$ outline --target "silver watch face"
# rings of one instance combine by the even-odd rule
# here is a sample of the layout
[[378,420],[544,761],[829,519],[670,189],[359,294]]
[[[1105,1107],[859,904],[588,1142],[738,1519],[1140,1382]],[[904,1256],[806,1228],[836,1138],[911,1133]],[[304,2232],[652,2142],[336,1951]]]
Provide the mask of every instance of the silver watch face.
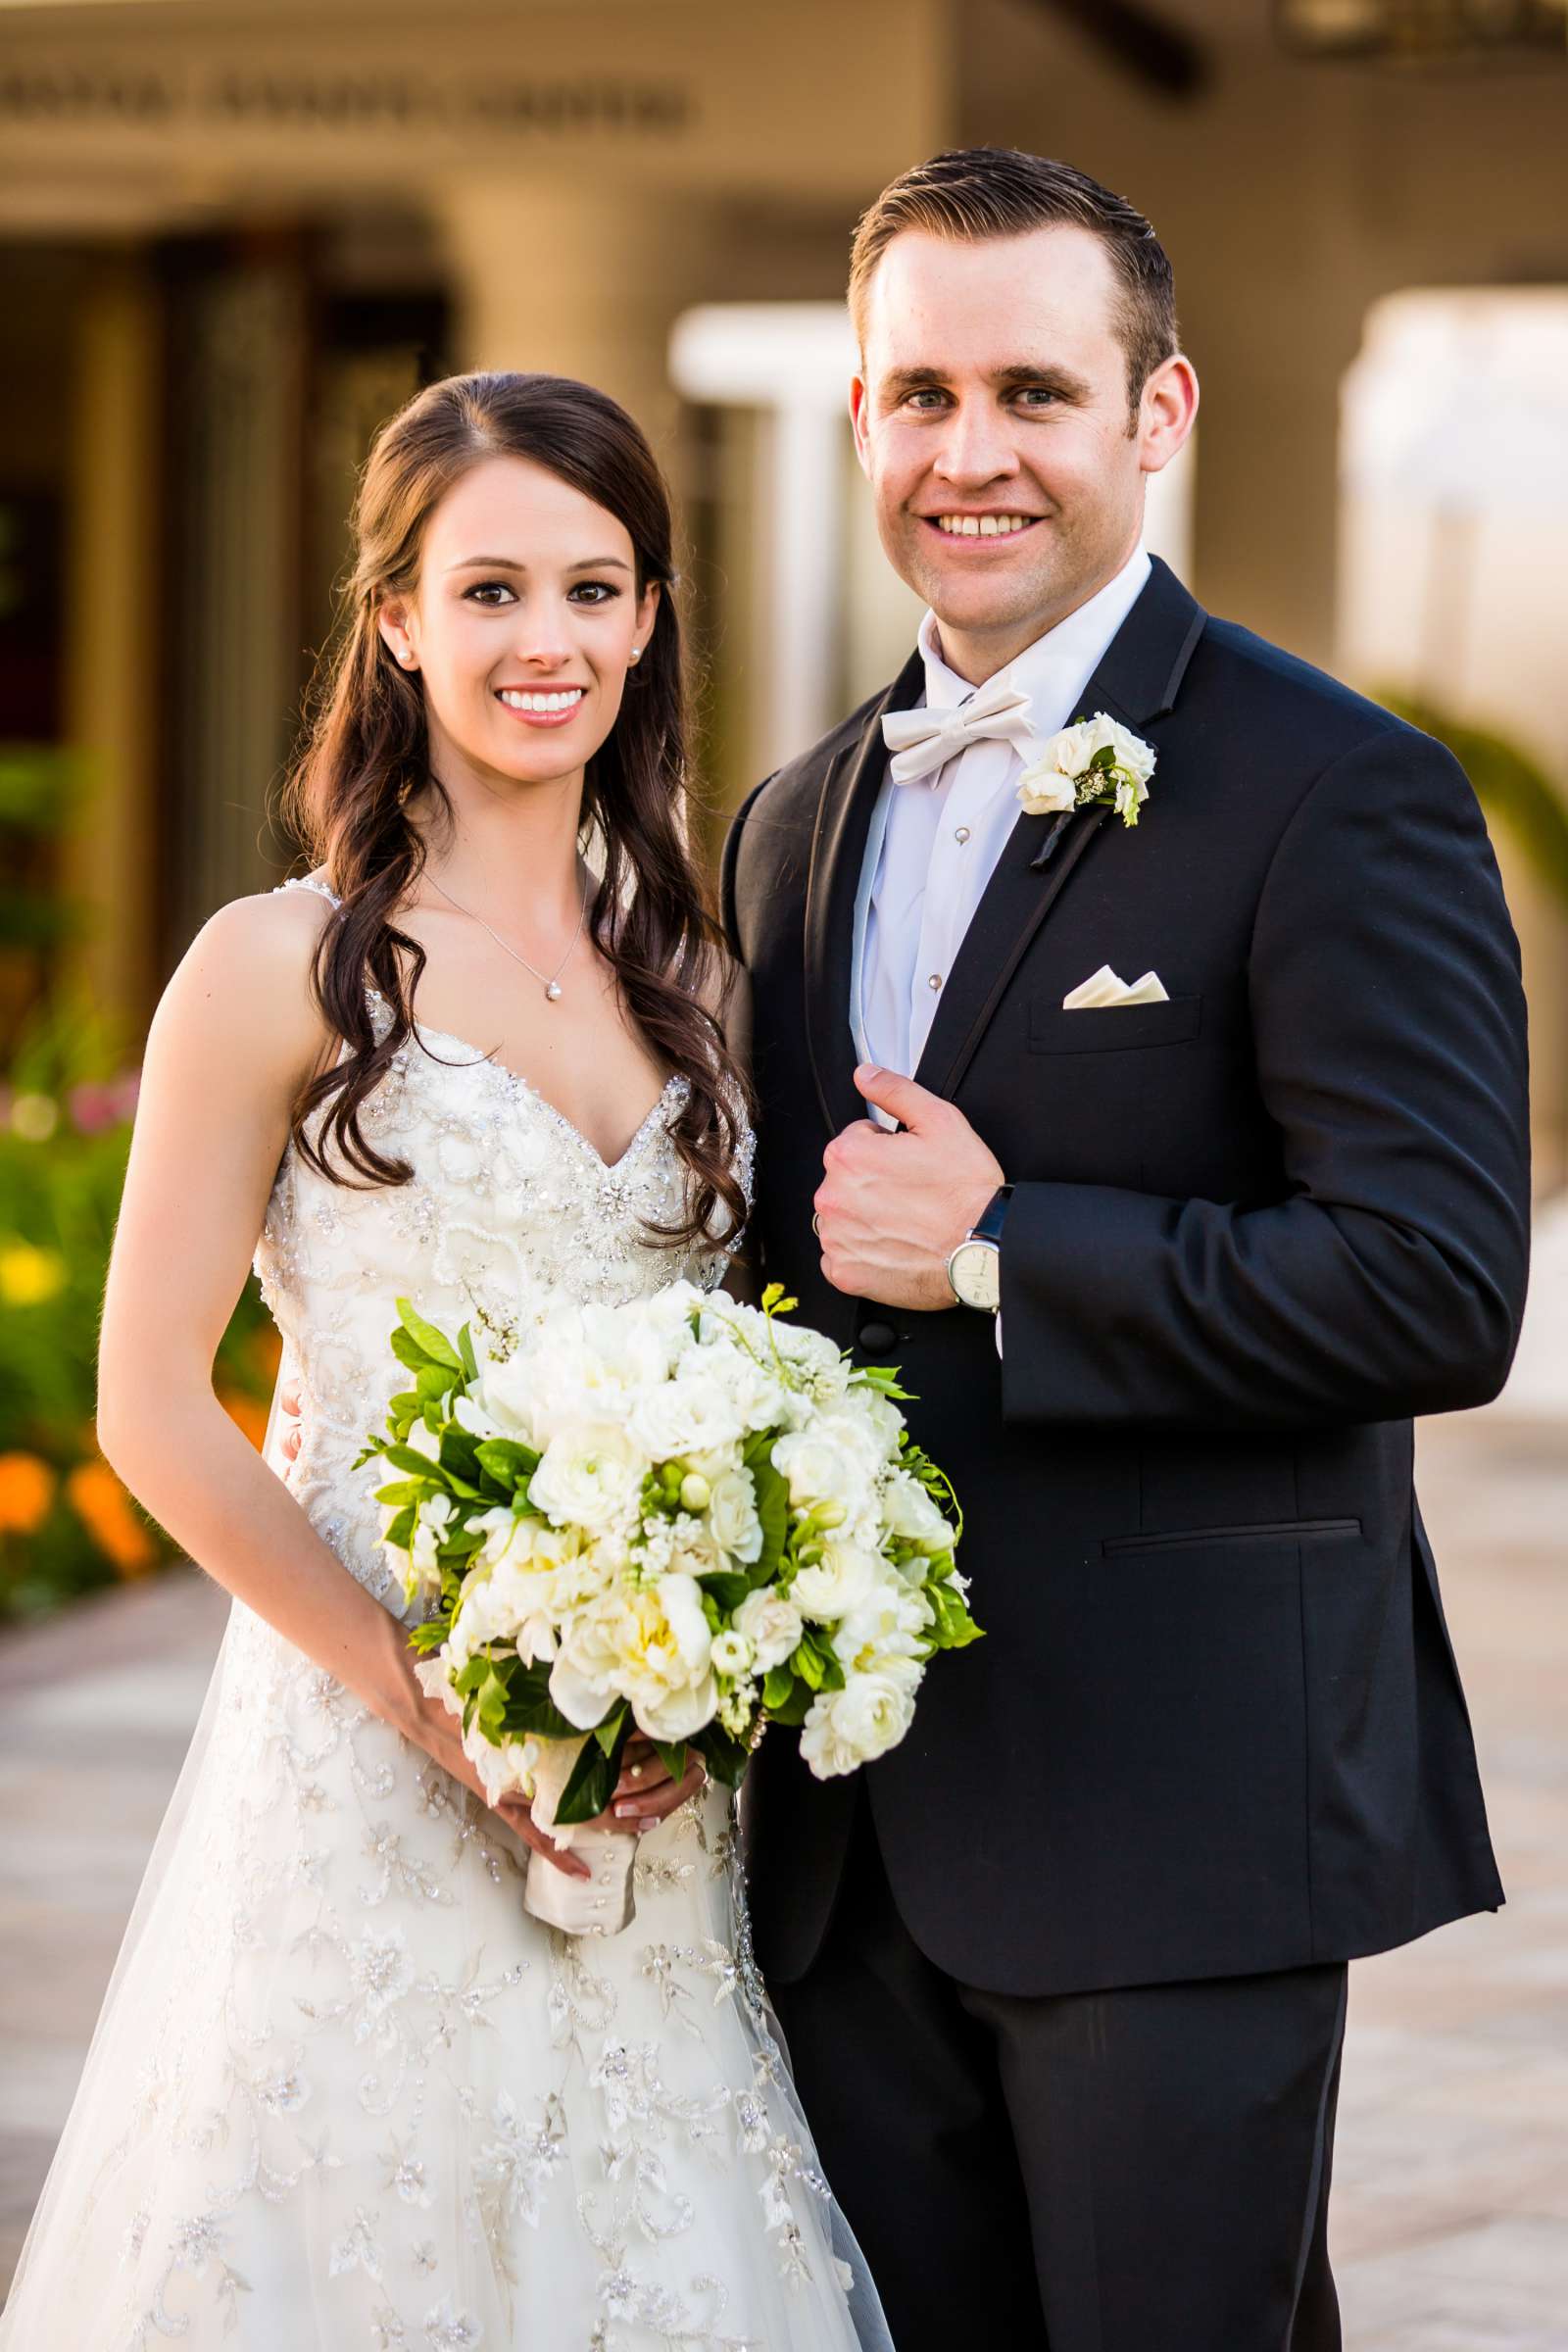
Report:
[[1000,1248],[994,1241],[967,1239],[955,1250],[949,1261],[949,1278],[956,1295],[961,1303],[982,1311],[997,1312],[1000,1306]]

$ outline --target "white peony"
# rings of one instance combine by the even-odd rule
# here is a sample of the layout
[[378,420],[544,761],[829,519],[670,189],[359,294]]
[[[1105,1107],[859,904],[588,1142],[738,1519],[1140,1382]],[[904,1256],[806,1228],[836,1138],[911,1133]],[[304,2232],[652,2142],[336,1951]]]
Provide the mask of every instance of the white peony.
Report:
[[760,1559],[764,1535],[757,1507],[755,1483],[747,1469],[738,1468],[723,1473],[710,1484],[707,1518],[713,1540],[724,1552],[747,1566]]
[[856,1544],[829,1541],[822,1544],[820,1559],[799,1569],[791,1585],[789,1598],[804,1617],[819,1622],[835,1623],[865,1602],[885,1577],[884,1564],[878,1555]]
[[636,1508],[650,1462],[619,1431],[608,1427],[578,1425],[552,1435],[529,1484],[532,1505],[560,1524],[575,1524],[593,1532],[608,1531],[623,1524]]
[[823,1779],[849,1773],[887,1751],[904,1738],[912,1719],[913,1696],[893,1679],[877,1672],[850,1676],[841,1691],[818,1694],[807,1717],[801,1740],[801,1754],[815,1777]]
[[923,1592],[912,1589],[895,1576],[885,1575],[879,1583],[838,1625],[832,1637],[833,1650],[848,1675],[881,1672],[912,1693],[924,1673],[923,1638],[932,1623],[932,1609]]
[[733,1615],[733,1627],[751,1645],[755,1670],[762,1675],[792,1656],[804,1634],[804,1619],[792,1599],[769,1588],[761,1588],[750,1593]]
[[551,1675],[551,1697],[570,1722],[585,1730],[600,1722],[613,1697],[628,1699],[641,1729],[660,1740],[687,1739],[712,1718],[716,1696],[711,1668],[711,1642],[700,1587],[692,1577],[669,1573],[645,1586],[609,1592],[588,1606],[567,1631]]

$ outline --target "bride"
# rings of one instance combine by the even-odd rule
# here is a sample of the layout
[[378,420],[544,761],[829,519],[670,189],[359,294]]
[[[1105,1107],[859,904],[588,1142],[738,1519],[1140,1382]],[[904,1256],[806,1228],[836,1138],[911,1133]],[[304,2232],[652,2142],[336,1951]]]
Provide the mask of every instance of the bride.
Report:
[[[190,948],[156,1015],[104,1314],[99,1432],[106,1454],[149,1509],[234,1598],[203,1717],[147,1873],[0,2331],[2,2352],[143,2352],[167,2339],[244,2352],[845,2352],[888,2342],[874,2290],[816,2167],[749,1948],[729,1798],[633,1749],[606,1820],[639,1840],[632,1927],[589,1942],[555,1936],[522,1907],[523,1871],[583,1868],[540,1837],[516,1800],[489,1809],[442,1706],[421,1696],[378,1537],[377,1477],[351,1465],[401,1377],[387,1349],[399,1293],[448,1328],[466,1317],[503,1336],[546,1286],[606,1302],[650,1293],[677,1275],[713,1285],[745,1216],[750,1139],[719,1019],[722,965],[685,845],[682,684],[666,493],[641,432],[608,397],[564,379],[488,373],[433,385],[383,428],[362,482],[351,617],[293,793],[318,870],[278,893],[222,907]],[[213,1397],[211,1362],[253,1253],[304,1408],[305,1444],[291,1461],[273,1432],[260,1460]]]

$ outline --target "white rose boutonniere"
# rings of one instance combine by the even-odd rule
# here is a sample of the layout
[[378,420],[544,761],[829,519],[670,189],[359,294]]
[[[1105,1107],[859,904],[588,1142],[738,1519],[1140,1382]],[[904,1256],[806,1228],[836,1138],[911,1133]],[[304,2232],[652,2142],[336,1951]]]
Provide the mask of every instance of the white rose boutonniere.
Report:
[[1079,719],[1051,739],[1040,757],[1025,767],[1016,787],[1018,801],[1026,813],[1037,814],[1064,811],[1096,805],[1111,806],[1126,826],[1136,825],[1156,761],[1155,751],[1105,712]]

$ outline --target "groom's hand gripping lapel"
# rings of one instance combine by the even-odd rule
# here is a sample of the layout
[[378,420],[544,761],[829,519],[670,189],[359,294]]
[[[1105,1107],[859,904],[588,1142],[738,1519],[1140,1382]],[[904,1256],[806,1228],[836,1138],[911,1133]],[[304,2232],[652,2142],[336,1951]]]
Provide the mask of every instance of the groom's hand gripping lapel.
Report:
[[864,1064],[856,1070],[856,1084],[866,1101],[900,1122],[900,1132],[891,1132],[867,1118],[849,1125],[826,1147],[823,1180],[814,1197],[823,1274],[841,1292],[898,1308],[935,1310],[955,1303],[946,1269],[949,1254],[977,1222],[1004,1176],[999,1161],[956,1105],[893,1072]]

